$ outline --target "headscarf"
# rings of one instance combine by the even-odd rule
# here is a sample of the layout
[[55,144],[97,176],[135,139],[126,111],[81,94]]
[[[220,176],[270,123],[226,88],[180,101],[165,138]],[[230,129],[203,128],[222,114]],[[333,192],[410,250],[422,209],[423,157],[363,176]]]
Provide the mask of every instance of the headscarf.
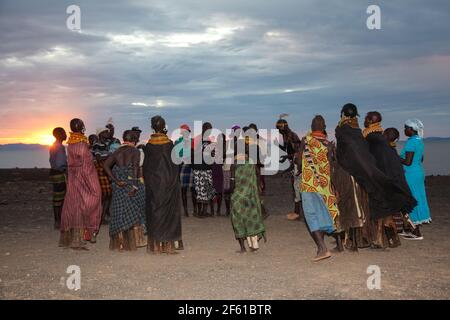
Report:
[[422,138],[423,138],[424,134],[424,126],[422,122],[418,119],[410,119],[405,122],[405,125],[413,129],[413,130],[417,131],[419,137]]

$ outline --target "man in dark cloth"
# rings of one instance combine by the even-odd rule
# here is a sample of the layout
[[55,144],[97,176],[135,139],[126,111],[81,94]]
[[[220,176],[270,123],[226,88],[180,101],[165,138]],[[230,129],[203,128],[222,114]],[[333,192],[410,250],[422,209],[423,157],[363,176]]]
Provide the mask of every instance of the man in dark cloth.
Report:
[[136,146],[138,139],[138,135],[136,131],[126,130],[123,135],[123,145],[112,154],[108,158],[104,163],[104,168],[106,173],[114,182],[113,186],[112,201],[111,219],[109,227],[110,241],[110,249],[121,251],[133,251],[140,247],[147,246],[147,240],[144,236],[146,219],[145,212],[145,190],[144,185],[140,178],[140,153]]
[[60,127],[58,127],[53,130],[53,135],[56,140],[49,150],[50,158],[49,157],[50,165],[50,177],[53,187],[53,200],[54,222],[54,229],[60,229],[61,215],[66,189],[67,158],[65,148],[62,143],[67,139],[67,135],[64,129]]
[[[395,199],[396,208],[400,207],[400,211],[390,213],[392,215],[376,220],[378,244],[382,238],[381,232],[385,231],[390,247],[396,247],[400,245],[400,240],[397,234],[396,226],[392,216],[399,213],[408,214],[413,210],[417,203],[413,197],[407,185],[401,161],[396,151],[391,148],[383,135],[383,130],[381,126],[382,117],[379,112],[374,111],[367,113],[364,124],[363,135],[369,145],[369,150],[376,160],[377,168],[381,170],[397,186],[399,190]],[[382,209],[384,211],[389,209]]]
[[98,139],[92,146],[92,150],[94,157],[94,162],[97,172],[102,193],[102,223],[107,223],[109,219],[110,215],[110,209],[112,194],[112,186],[111,181],[104,169],[104,163],[108,158],[112,152],[110,152],[109,145],[110,133],[108,128],[101,128],[97,130],[97,135]]
[[[377,167],[376,159],[371,154],[368,143],[364,138],[358,123],[358,114],[357,107],[350,103],[343,106],[341,113],[341,120],[336,129],[335,134],[337,141],[337,147],[336,154],[339,165],[353,177],[359,185],[363,187],[368,194],[369,198],[370,220],[374,222],[380,219],[392,216],[393,213],[400,212],[404,205],[402,200],[404,195],[402,190],[387,176]],[[383,248],[386,242],[378,236],[372,237],[372,248]],[[377,229],[381,229],[382,225],[377,225]]]
[[291,168],[287,169],[292,171],[291,182],[293,192],[294,202],[294,215],[290,214],[288,216],[294,220],[298,219],[302,219],[303,215],[301,200],[301,197],[299,189],[301,177],[301,168],[298,168],[294,160],[295,155],[297,154],[300,148],[301,142],[297,134],[290,129],[287,121],[282,117],[285,115],[280,115],[280,119],[276,123],[276,127],[279,131],[283,138],[283,144],[278,147],[288,154],[280,157],[280,163],[284,163],[287,159],[290,161],[290,167]]
[[147,252],[158,254],[164,252],[171,254],[175,254],[175,242],[178,242],[178,249],[183,249],[180,204],[180,195],[179,166],[174,163],[171,158],[172,150],[174,146],[172,141],[168,138],[167,133],[165,120],[160,116],[154,116],[151,120],[151,126],[154,131],[144,150],[145,155],[143,167],[143,171],[146,193],[146,209],[148,242],[147,247]]

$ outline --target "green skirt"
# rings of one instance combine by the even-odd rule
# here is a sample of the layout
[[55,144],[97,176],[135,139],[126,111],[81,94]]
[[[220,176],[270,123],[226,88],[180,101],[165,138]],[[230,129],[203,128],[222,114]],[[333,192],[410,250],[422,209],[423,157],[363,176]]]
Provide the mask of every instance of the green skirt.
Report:
[[253,164],[237,164],[235,172],[235,185],[233,193],[231,197],[231,219],[236,239],[240,239],[253,236],[265,234],[265,227],[263,221],[256,171],[256,166]]

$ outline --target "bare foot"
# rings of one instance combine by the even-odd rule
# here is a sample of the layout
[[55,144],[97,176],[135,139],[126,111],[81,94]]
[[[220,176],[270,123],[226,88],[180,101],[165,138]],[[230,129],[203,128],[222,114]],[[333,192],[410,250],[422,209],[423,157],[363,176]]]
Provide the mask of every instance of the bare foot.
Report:
[[331,257],[331,253],[328,251],[324,252],[319,252],[315,258],[313,258],[313,262],[317,262]]

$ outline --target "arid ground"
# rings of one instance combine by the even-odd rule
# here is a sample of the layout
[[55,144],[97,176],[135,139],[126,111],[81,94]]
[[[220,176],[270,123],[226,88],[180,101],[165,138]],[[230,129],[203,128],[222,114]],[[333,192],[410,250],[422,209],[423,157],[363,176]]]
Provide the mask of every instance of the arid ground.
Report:
[[[91,245],[89,251],[82,252],[58,247],[59,232],[52,229],[51,187],[46,170],[32,169],[28,170],[0,170],[0,299],[7,299],[450,299],[450,177],[427,177],[427,187],[434,223],[423,228],[424,241],[402,241],[401,247],[382,251],[364,249],[357,253],[345,252],[319,263],[310,262],[316,251],[303,222],[286,220],[286,215],[292,208],[291,191],[287,177],[279,176],[267,178],[267,194],[265,200],[270,216],[265,222],[268,240],[257,253],[238,254],[229,218],[221,217],[202,219],[191,217],[183,219],[183,235],[186,249],[175,256],[150,256],[143,248],[131,253],[112,252],[108,249],[109,239],[107,226],[102,227],[97,244]],[[69,276],[66,272],[68,265],[78,265],[81,269],[81,290],[74,291],[67,288],[65,279]],[[367,267],[375,264],[381,269],[381,290],[368,290],[367,285]],[[328,239],[329,246],[333,246],[333,240]]]

